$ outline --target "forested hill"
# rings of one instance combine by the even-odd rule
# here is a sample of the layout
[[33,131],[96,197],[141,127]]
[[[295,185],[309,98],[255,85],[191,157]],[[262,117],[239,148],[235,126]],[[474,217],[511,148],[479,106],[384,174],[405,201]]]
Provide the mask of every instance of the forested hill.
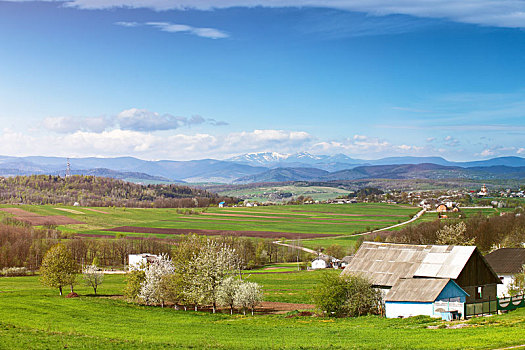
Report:
[[229,197],[221,197],[201,189],[194,189],[186,186],[174,185],[140,185],[111,178],[75,175],[67,178],[48,175],[31,175],[33,176],[0,177],[0,204],[57,204],[72,205],[76,202],[83,206],[167,207],[204,207],[224,201],[231,204],[236,199]]

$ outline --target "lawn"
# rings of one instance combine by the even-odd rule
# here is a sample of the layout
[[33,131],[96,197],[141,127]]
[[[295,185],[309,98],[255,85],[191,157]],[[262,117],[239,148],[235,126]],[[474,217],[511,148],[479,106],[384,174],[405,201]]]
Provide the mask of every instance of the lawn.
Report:
[[[476,349],[497,348],[525,344],[525,309],[498,316],[467,321],[468,327],[457,329],[428,329],[427,325],[440,325],[442,321],[421,317],[391,320],[373,316],[350,319],[333,319],[318,317],[298,317],[288,318],[283,315],[266,315],[246,316],[187,311],[177,311],[166,308],[141,306],[130,304],[118,298],[92,296],[90,290],[84,287],[77,287],[80,298],[68,299],[58,296],[57,291],[40,286],[37,277],[0,278],[0,349],[51,349],[58,348],[81,349],[91,348],[110,349],[210,348],[225,349],[260,349],[264,348],[313,349],[329,348],[392,349]],[[100,291],[107,295],[118,294],[123,285],[123,276],[108,276]],[[277,280],[265,286],[294,287],[299,282]]]

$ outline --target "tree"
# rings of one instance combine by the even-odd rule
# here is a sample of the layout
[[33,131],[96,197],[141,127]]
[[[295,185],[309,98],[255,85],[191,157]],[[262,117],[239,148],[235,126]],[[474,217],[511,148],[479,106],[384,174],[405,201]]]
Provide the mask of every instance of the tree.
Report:
[[91,265],[88,265],[84,267],[82,273],[83,273],[83,277],[87,285],[92,287],[94,289],[94,293],[96,296],[98,286],[103,283],[104,277],[104,273],[98,270],[100,269],[94,264]]
[[239,267],[240,260],[234,249],[224,244],[221,244],[209,239],[190,263],[191,270],[194,277],[191,287],[191,293],[193,296],[200,295],[200,300],[195,300],[204,303],[211,303],[213,312],[215,313],[218,300],[218,289],[224,278],[236,272]]
[[437,237],[436,244],[443,245],[460,245],[467,246],[475,244],[475,238],[468,239],[466,236],[467,228],[466,224],[464,222],[460,222],[454,225],[447,225],[445,226],[437,232]]
[[253,282],[247,282],[245,281],[240,284],[237,289],[235,296],[235,304],[239,306],[243,309],[243,314],[246,315],[246,309],[251,309],[252,316],[254,313],[255,307],[261,303],[263,299],[263,294],[261,288],[257,283]]
[[131,301],[137,301],[141,289],[141,285],[145,279],[145,272],[141,270],[131,270],[126,275],[126,286],[124,289],[123,293],[126,298]]
[[525,294],[525,265],[522,266],[522,271],[518,273],[513,276],[514,277],[512,282],[509,286],[508,291],[511,296],[523,294]]
[[73,292],[73,286],[75,282],[77,270],[77,266],[70,253],[63,244],[56,244],[48,250],[43,258],[42,263],[40,268],[41,280],[43,284],[53,288],[58,288],[61,296],[62,294],[62,290],[63,286],[71,285],[71,292]]
[[172,302],[176,310],[179,304],[183,306],[186,311],[188,303],[185,292],[186,286],[185,287],[183,276],[179,272],[175,271],[174,273],[162,276],[159,285],[160,294],[162,299],[168,302]]
[[381,292],[372,287],[371,283],[365,278],[361,276],[348,274],[342,276],[324,275],[322,281],[315,289],[312,296],[314,302],[319,309],[331,316],[340,317],[351,316],[353,317],[370,314],[379,314],[381,309],[382,301]]
[[218,291],[218,302],[220,305],[229,306],[230,308],[230,313],[233,314],[233,310],[236,303],[236,295],[241,284],[240,280],[232,276],[231,276],[224,279],[220,285]]
[[163,277],[174,273],[175,269],[174,265],[170,259],[166,254],[161,254],[156,261],[148,265],[145,271],[145,279],[141,284],[141,289],[139,295],[140,299],[147,303],[156,303],[160,302],[163,307],[166,296],[162,287],[161,281]]

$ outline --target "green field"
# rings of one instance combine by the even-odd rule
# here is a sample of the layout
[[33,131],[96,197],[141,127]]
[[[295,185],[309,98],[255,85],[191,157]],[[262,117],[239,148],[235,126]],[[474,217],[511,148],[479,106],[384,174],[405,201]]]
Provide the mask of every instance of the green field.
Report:
[[[101,296],[95,297],[87,287],[76,288],[81,298],[67,299],[59,296],[56,290],[45,288],[40,285],[37,277],[22,277],[0,278],[0,349],[135,349],[187,348],[250,349],[274,348],[303,349],[342,348],[377,349],[477,349],[498,348],[525,344],[525,309],[498,316],[474,319],[464,322],[468,326],[457,329],[428,329],[428,325],[446,327],[444,322],[426,317],[417,317],[409,319],[386,319],[374,316],[351,319],[334,319],[307,316],[290,318],[285,315],[265,315],[247,316],[188,311],[176,311],[172,309],[130,304],[113,295],[120,294],[123,284],[124,276],[108,276],[100,289]],[[261,275],[259,282],[267,289],[294,289],[299,283],[291,279],[281,280],[279,275],[296,275],[306,279],[315,279],[310,271],[294,274],[275,274]],[[267,299],[284,300],[285,296],[269,295]]]
[[[64,215],[86,223],[81,225],[67,225],[58,227],[63,231],[68,232],[98,235],[115,235],[115,232],[108,232],[103,230],[123,226],[133,226],[153,228],[176,229],[190,229],[248,231],[261,231],[303,233],[343,235],[348,235],[373,229],[385,227],[407,220],[417,212],[418,208],[400,205],[368,203],[337,205],[324,204],[287,206],[263,206],[248,208],[241,207],[235,208],[219,208],[195,209],[193,214],[189,215],[189,210],[165,209],[103,208],[92,208],[53,206],[36,206],[22,205],[16,207],[42,215]],[[160,234],[145,234],[123,233],[127,235],[152,236],[163,238],[168,238],[172,235]],[[106,213],[96,212],[88,209],[95,209]],[[11,215],[0,212],[3,217]]]
[[244,199],[248,201],[267,202],[277,202],[292,199],[290,198],[279,198],[281,193],[291,193],[296,197],[301,195],[305,197],[310,197],[314,200],[325,201],[330,199],[334,199],[340,196],[349,194],[349,190],[336,187],[320,186],[308,186],[282,185],[270,186],[262,186],[253,188],[235,189],[219,191],[218,194],[224,196],[231,196]]

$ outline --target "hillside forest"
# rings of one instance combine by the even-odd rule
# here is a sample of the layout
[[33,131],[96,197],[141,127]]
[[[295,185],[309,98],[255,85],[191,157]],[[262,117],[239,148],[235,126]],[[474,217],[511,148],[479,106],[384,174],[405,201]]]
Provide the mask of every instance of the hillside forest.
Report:
[[182,208],[205,207],[218,204],[223,201],[227,203],[237,203],[236,198],[219,196],[202,189],[195,189],[185,186],[170,184],[142,185],[115,179],[102,177],[76,175],[65,177],[46,175],[31,175],[33,176],[0,177],[0,204],[33,204],[37,205],[54,204],[73,205],[77,203],[82,206],[106,207],[111,206],[147,208]]

